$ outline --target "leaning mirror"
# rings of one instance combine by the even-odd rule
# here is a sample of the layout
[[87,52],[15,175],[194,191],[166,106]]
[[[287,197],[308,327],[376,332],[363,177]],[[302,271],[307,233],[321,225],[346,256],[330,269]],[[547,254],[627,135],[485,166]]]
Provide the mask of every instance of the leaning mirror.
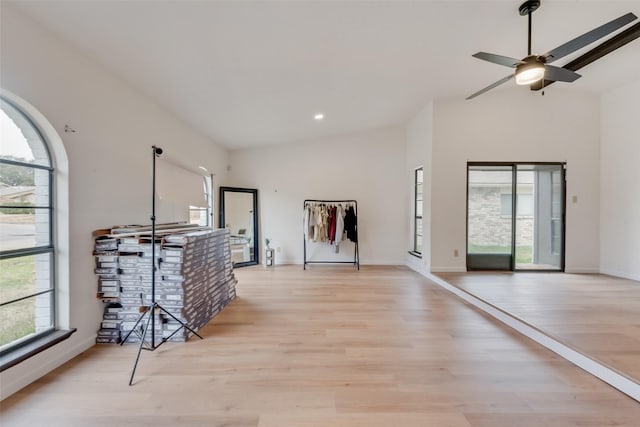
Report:
[[257,211],[258,213],[257,189],[252,189],[232,187],[220,187],[220,227],[229,229],[231,234],[231,256],[234,267],[238,267],[250,265],[254,265],[259,263],[259,241]]

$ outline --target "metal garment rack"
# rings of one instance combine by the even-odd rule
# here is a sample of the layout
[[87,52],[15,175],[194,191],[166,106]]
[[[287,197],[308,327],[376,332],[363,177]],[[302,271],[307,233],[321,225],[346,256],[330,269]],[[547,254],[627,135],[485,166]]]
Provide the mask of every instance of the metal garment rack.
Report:
[[[358,218],[357,207],[357,200],[325,200],[305,199],[303,205],[303,210],[306,209],[308,203],[322,203],[327,204],[348,203],[353,204],[356,217],[356,240],[354,243],[354,261],[333,261],[327,260],[313,261],[307,260],[307,243],[306,234],[303,228],[303,250],[304,256],[303,269],[306,270],[306,265],[313,263],[338,264],[352,264],[356,266],[359,271],[359,254],[358,243],[359,245],[357,218]],[[304,228],[304,220],[303,222],[303,226]]]

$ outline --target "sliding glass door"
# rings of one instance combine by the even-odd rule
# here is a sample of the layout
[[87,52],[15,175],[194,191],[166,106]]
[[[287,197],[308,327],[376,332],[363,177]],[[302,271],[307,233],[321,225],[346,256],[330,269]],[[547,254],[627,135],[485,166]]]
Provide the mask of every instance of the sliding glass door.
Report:
[[469,163],[467,177],[467,270],[543,270],[560,271],[564,269],[564,164],[558,163]]
[[511,197],[513,192],[513,169],[511,165],[468,165],[467,236],[467,269],[511,270],[512,266],[513,238],[513,229]]

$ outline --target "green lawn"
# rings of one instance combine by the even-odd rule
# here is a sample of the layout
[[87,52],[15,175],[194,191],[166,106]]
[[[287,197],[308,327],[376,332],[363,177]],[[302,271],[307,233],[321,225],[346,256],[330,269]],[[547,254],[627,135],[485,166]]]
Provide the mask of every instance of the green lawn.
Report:
[[[35,289],[35,256],[30,256],[0,260],[0,302],[6,302],[33,293]],[[35,298],[29,298],[0,308],[0,346],[35,332]]]

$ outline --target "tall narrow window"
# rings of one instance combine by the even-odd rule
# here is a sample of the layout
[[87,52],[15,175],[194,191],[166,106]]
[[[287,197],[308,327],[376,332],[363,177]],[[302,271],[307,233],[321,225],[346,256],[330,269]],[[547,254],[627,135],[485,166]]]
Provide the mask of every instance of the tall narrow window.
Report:
[[412,252],[421,256],[423,244],[422,240],[423,236],[423,168],[421,167],[415,170],[414,185],[415,190],[414,205],[414,220],[413,247]]
[[191,224],[196,224],[203,226],[213,227],[213,193],[212,189],[213,185],[213,175],[203,177],[204,199],[204,203],[207,206],[197,206],[189,205],[190,221]]
[[0,146],[0,355],[55,330],[55,300],[53,226],[53,167],[46,142],[35,124],[18,108],[4,99],[0,99],[0,132],[3,140]]

